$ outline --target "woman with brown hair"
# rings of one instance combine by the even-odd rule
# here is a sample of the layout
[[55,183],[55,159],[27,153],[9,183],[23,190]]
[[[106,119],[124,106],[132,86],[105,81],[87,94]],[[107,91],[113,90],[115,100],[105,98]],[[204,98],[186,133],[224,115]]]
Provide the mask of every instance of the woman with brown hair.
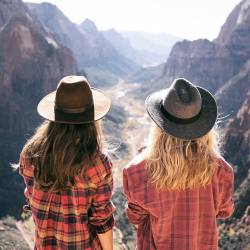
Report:
[[215,125],[217,117],[217,106],[213,97],[207,90],[196,86],[184,79],[176,79],[169,88],[150,95],[145,102],[147,111],[154,123],[151,129],[148,145],[124,170],[124,192],[128,199],[127,216],[137,229],[137,250],[151,249],[164,250],[218,250],[218,237],[216,219],[227,218],[232,214],[234,207],[232,200],[233,184],[233,170],[225,160],[221,157],[218,144],[218,133]]
[[26,185],[25,194],[30,206],[35,226],[35,249],[49,250],[54,249],[60,250],[65,249],[100,249],[109,250],[113,249],[113,233],[112,229],[114,224],[113,214],[114,210],[111,200],[113,185],[113,181],[111,169],[111,163],[108,157],[103,154],[103,142],[99,120],[106,115],[110,107],[110,100],[100,91],[90,87],[88,81],[83,76],[67,76],[60,81],[56,91],[51,93],[42,99],[38,106],[38,113],[47,120],[37,129],[33,137],[28,140],[22,151],[20,158],[20,173],[23,177]]

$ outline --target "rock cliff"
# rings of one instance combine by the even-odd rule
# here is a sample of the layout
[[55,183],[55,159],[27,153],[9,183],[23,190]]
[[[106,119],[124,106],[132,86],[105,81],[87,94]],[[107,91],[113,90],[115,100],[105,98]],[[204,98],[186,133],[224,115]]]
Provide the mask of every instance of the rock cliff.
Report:
[[250,92],[249,92],[242,106],[238,112],[235,118],[230,120],[227,125],[225,131],[225,135],[223,139],[224,145],[225,158],[232,164],[235,174],[235,191],[234,193],[235,211],[232,217],[219,225],[220,239],[220,249],[249,249],[250,243],[249,235],[250,223],[250,207],[249,203],[250,199],[250,154],[249,156],[250,148]]
[[238,187],[243,180],[248,176],[248,172],[250,169],[250,153],[249,155],[250,149],[250,92],[249,92],[246,99],[241,108],[237,114],[236,118],[229,121],[225,129],[224,146],[225,156],[235,167],[235,186]]
[[[76,73],[76,63],[70,50],[60,46],[50,33],[49,33],[32,18],[30,12],[21,1],[13,0],[9,1],[0,0],[0,84],[0,153],[0,167],[3,177],[0,183],[0,203],[1,205],[0,216],[7,213],[10,214],[18,215],[23,198],[21,191],[19,178],[15,177],[10,169],[9,164],[18,161],[17,157],[23,144],[37,125],[40,120],[36,112],[36,106],[41,97],[56,88],[57,82],[62,76]],[[8,192],[8,198],[5,196]],[[16,206],[12,206],[15,202]]]

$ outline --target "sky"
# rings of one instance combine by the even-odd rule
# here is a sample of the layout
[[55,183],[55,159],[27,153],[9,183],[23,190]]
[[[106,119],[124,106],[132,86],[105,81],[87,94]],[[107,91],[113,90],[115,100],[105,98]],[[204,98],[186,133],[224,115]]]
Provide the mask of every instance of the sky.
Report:
[[[55,4],[75,23],[81,23],[84,19],[89,18],[95,22],[99,30],[106,30],[112,28],[124,31],[144,31],[158,33],[162,32],[171,34],[191,40],[202,38],[206,38],[212,41],[218,34],[221,27],[230,13],[241,0],[154,0],[48,0],[46,1]],[[45,1],[37,0],[27,0],[30,2],[40,3]]]

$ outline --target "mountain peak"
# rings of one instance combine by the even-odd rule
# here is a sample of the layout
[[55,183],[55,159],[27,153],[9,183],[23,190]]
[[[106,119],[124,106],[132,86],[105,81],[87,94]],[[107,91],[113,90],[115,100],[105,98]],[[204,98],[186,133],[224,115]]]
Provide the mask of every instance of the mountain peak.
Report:
[[248,27],[248,23],[250,22],[250,0],[244,0],[241,2],[236,6],[228,17],[225,23],[222,27],[218,36],[215,40],[215,42],[224,45],[230,42],[231,39],[235,32],[239,29],[244,29],[244,25]]
[[31,11],[32,12],[36,11],[34,10],[39,10],[44,13],[45,17],[46,15],[49,19],[49,17],[57,15],[59,13],[61,13],[60,9],[55,5],[48,2],[36,3],[27,2],[25,3]]
[[239,12],[237,20],[237,24],[239,25],[245,21],[248,17],[250,12],[250,0],[247,0],[243,1]]
[[43,1],[45,2],[38,3],[30,2],[26,1],[28,2],[25,1],[25,4],[28,5],[38,5],[45,6],[56,7],[56,5],[49,2]]
[[39,4],[45,8],[54,9],[54,10],[58,9],[57,6],[51,3],[47,2],[43,2]]
[[120,33],[116,30],[113,28],[112,28],[108,30],[101,32],[107,35],[108,34],[110,36],[118,38],[127,39],[123,37],[121,33]]
[[2,27],[2,25],[6,24],[14,17],[26,17],[30,19],[31,19],[30,14],[28,10],[21,0],[0,0],[0,27]]
[[87,19],[84,20],[80,25],[81,29],[89,33],[99,32],[98,31],[96,24],[91,20],[87,18]]
[[121,37],[122,36],[124,38],[122,35],[123,34],[121,34],[116,30],[113,28],[110,29],[104,32],[106,33],[114,36],[118,36]]
[[109,32],[118,33],[114,28],[112,28],[108,30]]

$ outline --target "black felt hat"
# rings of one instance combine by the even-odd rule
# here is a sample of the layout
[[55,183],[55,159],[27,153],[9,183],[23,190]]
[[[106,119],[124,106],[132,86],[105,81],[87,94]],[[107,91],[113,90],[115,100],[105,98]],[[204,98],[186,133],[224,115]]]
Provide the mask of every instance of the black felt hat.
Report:
[[217,118],[217,105],[215,99],[209,91],[203,88],[196,86],[184,78],[179,78],[174,81],[169,88],[156,92],[147,97],[145,103],[147,111],[154,122],[163,130],[167,133],[175,137],[188,140],[196,139],[201,137],[208,133],[213,127]]

